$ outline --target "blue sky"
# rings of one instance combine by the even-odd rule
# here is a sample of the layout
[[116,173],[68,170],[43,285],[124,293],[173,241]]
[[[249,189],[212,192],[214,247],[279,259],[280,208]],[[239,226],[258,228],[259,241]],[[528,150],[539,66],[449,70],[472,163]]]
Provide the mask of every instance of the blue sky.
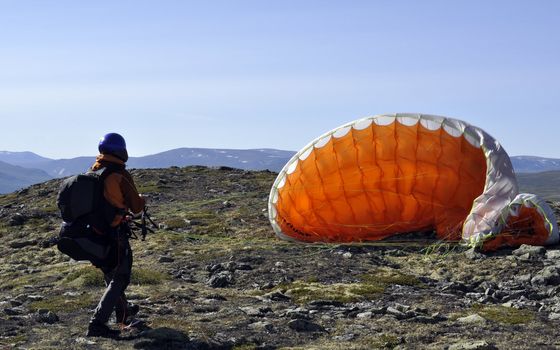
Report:
[[99,137],[113,130],[126,136],[130,155],[139,156],[179,147],[245,148],[273,148],[297,150],[321,134],[344,123],[369,115],[398,112],[417,112],[458,118],[485,129],[502,143],[510,155],[526,154],[560,158],[560,20],[560,1],[290,1],[167,1],[126,1],[0,0],[0,150],[32,151],[55,159],[95,154]]

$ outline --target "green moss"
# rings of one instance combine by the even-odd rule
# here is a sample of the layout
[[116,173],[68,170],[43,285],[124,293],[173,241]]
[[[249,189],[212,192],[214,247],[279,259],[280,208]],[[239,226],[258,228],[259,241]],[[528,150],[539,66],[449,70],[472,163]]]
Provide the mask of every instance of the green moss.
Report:
[[92,266],[84,266],[68,274],[65,279],[66,282],[73,282],[72,284],[80,286],[89,287],[101,287],[105,285],[103,274],[99,269]]
[[59,209],[55,203],[51,203],[46,205],[42,208],[40,210],[45,213],[50,214],[58,213],[59,211]]
[[204,228],[205,233],[209,235],[216,235],[220,236],[221,235],[225,235],[230,232],[228,226],[221,222],[216,222],[218,223],[213,223]]
[[504,324],[514,325],[517,324],[523,324],[531,322],[535,317],[534,312],[527,310],[521,310],[519,309],[501,306],[489,306],[476,304],[471,308],[477,313],[484,318],[493,321]]
[[188,219],[192,220],[211,221],[217,220],[219,219],[216,214],[212,211],[208,210],[203,210],[199,211],[190,211],[186,214],[188,218]]
[[333,284],[324,284],[313,282],[296,281],[288,285],[281,287],[287,289],[286,293],[292,297],[296,303],[303,303],[315,300],[329,300],[342,302],[344,303],[357,301],[372,298],[383,292],[384,288],[379,286],[357,283],[345,284],[341,283]]
[[296,281],[292,283],[280,286],[279,288],[284,289],[296,302],[301,303],[308,302],[314,300],[330,300],[342,302],[351,302],[376,298],[380,294],[384,292],[386,287],[393,284],[416,286],[421,286],[422,284],[415,276],[404,274],[396,271],[390,270],[377,269],[368,274],[360,275],[360,282],[354,283],[347,283],[325,284],[319,283],[317,279],[311,278],[304,281]]
[[25,275],[16,277],[12,273],[12,278],[9,276],[0,280],[0,290],[6,290],[21,289],[23,286],[36,284],[42,282],[40,277],[36,275]]
[[383,334],[377,337],[364,339],[364,344],[365,348],[374,349],[392,349],[399,345],[400,341],[398,337],[394,335]]
[[[28,336],[24,334],[19,334],[17,335],[12,337],[8,337],[7,339],[9,343],[16,344],[22,343],[28,340]],[[0,347],[1,346],[4,344],[0,343]]]
[[171,218],[164,221],[167,226],[169,230],[170,228],[171,230],[176,229],[184,228],[188,226],[184,218]]
[[161,284],[164,280],[168,278],[164,273],[154,270],[143,268],[133,268],[132,273],[131,280],[131,284],[144,285],[156,285]]
[[161,191],[160,187],[154,182],[148,182],[146,183],[142,183],[138,184],[137,189],[139,193],[156,193]]
[[0,205],[4,206],[5,205],[13,204],[17,199],[17,194],[15,193],[9,193],[11,194],[1,195],[0,198]]
[[90,293],[86,293],[79,296],[73,297],[62,295],[55,295],[43,300],[30,303],[30,310],[35,311],[41,309],[46,309],[55,312],[70,312],[86,308],[89,308],[95,304],[96,300],[94,295]]

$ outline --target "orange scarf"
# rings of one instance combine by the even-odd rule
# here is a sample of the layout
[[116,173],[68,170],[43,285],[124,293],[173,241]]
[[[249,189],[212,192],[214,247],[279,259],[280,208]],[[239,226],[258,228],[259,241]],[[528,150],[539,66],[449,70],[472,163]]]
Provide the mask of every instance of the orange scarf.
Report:
[[108,163],[112,163],[124,166],[126,164],[122,160],[115,156],[108,154],[101,154],[96,157],[96,162],[92,165],[91,169],[92,171],[96,171],[101,169],[107,167]]

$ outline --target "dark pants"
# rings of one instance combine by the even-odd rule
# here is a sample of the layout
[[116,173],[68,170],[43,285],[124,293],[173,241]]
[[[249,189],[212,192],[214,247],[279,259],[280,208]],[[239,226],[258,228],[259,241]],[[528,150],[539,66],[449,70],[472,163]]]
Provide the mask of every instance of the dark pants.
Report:
[[124,292],[130,282],[133,258],[127,234],[119,230],[118,239],[114,248],[113,261],[108,267],[103,268],[105,282],[107,287],[93,314],[91,321],[105,324],[109,319],[114,309],[117,322],[123,323],[126,319],[126,314],[127,300]]

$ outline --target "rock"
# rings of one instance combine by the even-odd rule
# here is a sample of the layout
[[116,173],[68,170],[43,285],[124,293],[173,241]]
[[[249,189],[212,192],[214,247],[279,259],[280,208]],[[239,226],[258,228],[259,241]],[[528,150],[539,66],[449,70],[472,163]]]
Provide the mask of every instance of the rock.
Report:
[[543,285],[556,285],[560,284],[560,266],[548,266],[543,269],[535,274],[535,275],[531,280],[531,284],[536,286]]
[[409,312],[411,308],[410,306],[398,303],[395,303],[394,306],[396,309],[404,313]]
[[356,318],[365,319],[372,318],[373,313],[370,311],[365,311],[367,312],[358,313],[356,316]]
[[212,276],[208,279],[207,283],[210,287],[217,288],[223,288],[233,283],[233,273],[229,271],[221,271]]
[[441,320],[428,316],[420,315],[412,318],[408,319],[408,321],[426,324],[434,324],[440,322]]
[[40,241],[39,244],[40,247],[45,249],[54,246],[58,243],[59,239],[59,237],[57,236],[53,236],[48,238],[47,238]]
[[20,213],[16,213],[10,217],[8,224],[11,226],[20,226],[24,224],[27,220],[27,217]]
[[469,259],[471,260],[475,260],[484,259],[485,257],[486,256],[478,252],[474,247],[470,249],[466,251],[465,251],[464,255]]
[[447,350],[496,350],[497,348],[493,345],[485,341],[464,341],[462,342],[456,343],[449,346]]
[[548,260],[552,260],[555,262],[556,262],[560,263],[560,250],[550,250],[546,252],[546,259]]
[[8,302],[12,305],[10,306],[16,307],[20,306],[24,303],[20,300],[14,299],[13,299]]
[[241,264],[237,264],[236,270],[247,271],[253,270],[253,268],[250,264],[246,263],[239,263]]
[[356,334],[350,333],[342,335],[333,337],[333,339],[338,341],[342,341],[346,342],[347,341],[351,341],[355,339],[357,337]]
[[342,254],[343,257],[347,259],[353,258],[351,257],[353,256],[352,253],[348,252],[344,252],[346,253]]
[[476,324],[481,325],[486,324],[487,321],[484,318],[477,314],[473,314],[465,317],[458,318],[457,321],[458,323],[465,324]]
[[290,328],[298,332],[320,332],[324,331],[324,328],[317,324],[307,320],[303,319],[295,319],[288,322],[289,329]]
[[169,263],[174,262],[174,259],[172,257],[166,256],[160,256],[160,259],[159,257],[158,262],[163,263]]
[[449,291],[466,293],[472,291],[472,288],[471,288],[463,283],[459,282],[449,282],[444,285],[441,289],[443,291]]
[[293,309],[287,309],[283,316],[291,319],[308,319],[310,318],[309,314],[308,316],[309,310],[300,307]]
[[248,325],[249,328],[254,330],[257,331],[261,331],[270,332],[274,329],[273,325],[269,322],[263,321],[259,321],[261,322],[255,322]]
[[223,202],[222,203],[223,207],[226,208],[230,208],[235,206],[235,203],[233,201],[227,200]]
[[21,315],[25,312],[24,311],[21,307],[15,307],[13,308],[6,308],[4,309],[4,313],[9,316]]
[[39,301],[44,300],[44,296],[40,295],[28,295],[27,298],[28,300],[33,301]]
[[391,307],[387,307],[386,312],[388,314],[394,316],[399,320],[401,320],[407,318],[407,315],[403,312],[395,308],[390,306]]
[[274,263],[275,267],[282,267],[286,264],[285,263],[281,261],[278,261]]
[[275,301],[287,301],[291,299],[290,297],[278,291],[272,291],[274,292],[270,292],[263,295],[263,298]]
[[522,283],[528,283],[530,282],[532,277],[531,274],[522,274],[524,275],[520,275],[514,276],[514,280],[517,282]]
[[39,322],[41,322],[49,324],[53,324],[59,321],[59,317],[53,312],[48,310],[42,309],[38,311],[36,317]]
[[375,308],[370,308],[369,311],[373,313],[371,314],[380,315],[385,314],[387,309],[386,307],[373,307]]
[[37,245],[37,240],[24,240],[20,241],[17,241],[9,243],[9,246],[14,249],[19,249],[24,247],[33,245]]
[[79,337],[75,339],[76,343],[86,345],[93,345],[97,344],[96,342],[88,339],[84,337]]
[[327,309],[335,307],[342,307],[344,304],[342,302],[331,300],[314,300],[310,302],[309,301],[308,306],[313,309]]
[[543,246],[532,246],[524,244],[512,252],[512,255],[516,256],[519,260],[526,261],[536,260],[545,256],[546,250]]
[[256,307],[248,306],[246,307],[240,307],[239,309],[249,316],[255,316],[262,317],[267,313],[272,312],[272,309],[269,307]]
[[193,307],[193,312],[196,313],[203,313],[201,314],[208,313],[213,313],[218,311],[221,309],[217,306],[207,305],[203,305],[201,306],[197,306]]

